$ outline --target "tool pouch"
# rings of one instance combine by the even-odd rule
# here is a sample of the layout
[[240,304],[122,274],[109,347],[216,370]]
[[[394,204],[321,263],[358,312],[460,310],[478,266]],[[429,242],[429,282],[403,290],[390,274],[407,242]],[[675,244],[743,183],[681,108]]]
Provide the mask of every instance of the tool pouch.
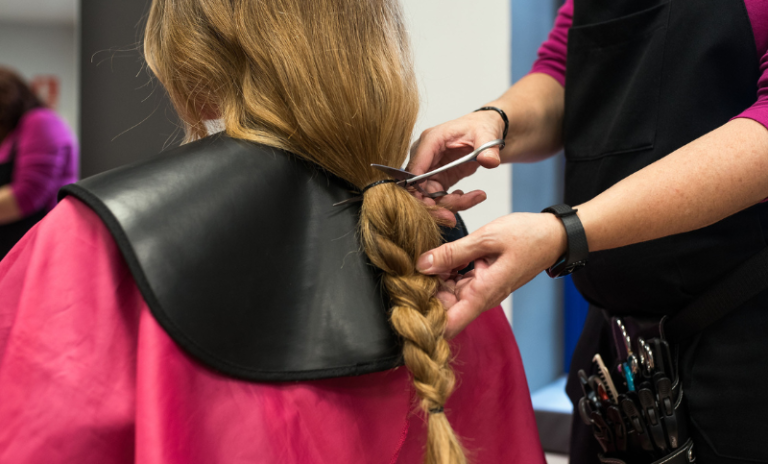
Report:
[[[764,248],[732,271],[693,302],[669,319],[613,318],[604,310],[604,317],[610,321],[616,352],[595,354],[594,375],[588,377],[584,371],[578,371],[584,396],[577,407],[583,421],[591,427],[604,452],[599,455],[599,462],[617,464],[671,464],[695,462],[693,444],[689,435],[689,418],[678,368],[679,358],[678,347],[697,333],[713,324],[748,301],[760,292],[768,288],[768,248]],[[605,365],[601,356],[611,357]]]
[[687,414],[682,385],[678,373],[678,353],[675,347],[670,347],[663,334],[663,320],[645,320],[629,317],[621,319],[604,314],[611,324],[616,349],[614,353],[603,353],[595,356],[594,375],[588,376],[583,371],[579,372],[585,396],[579,403],[579,412],[583,421],[591,427],[604,452],[599,455],[600,462],[622,464],[637,464],[694,462],[693,444],[688,434]]

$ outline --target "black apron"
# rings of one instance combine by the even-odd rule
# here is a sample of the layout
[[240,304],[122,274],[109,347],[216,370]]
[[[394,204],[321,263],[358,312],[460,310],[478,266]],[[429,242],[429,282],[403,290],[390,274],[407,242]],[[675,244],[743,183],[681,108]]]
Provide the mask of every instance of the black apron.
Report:
[[[725,123],[755,102],[760,69],[750,22],[743,0],[575,0],[573,21],[568,40],[565,127],[566,178],[565,201],[573,206],[589,200],[619,181]],[[617,249],[591,253],[588,266],[572,276],[578,289],[593,306],[571,365],[572,375],[582,368],[589,371],[594,352],[610,353],[610,339],[600,307],[615,315],[656,316],[675,313],[768,243],[768,204],[759,204],[703,229]],[[768,462],[768,455],[763,442],[768,435],[768,409],[760,391],[767,381],[765,356],[768,352],[768,293],[764,293],[700,335],[684,349],[681,373],[694,429],[693,434],[699,463],[726,462]],[[587,428],[578,420],[574,421],[571,464],[595,462],[599,447]],[[569,379],[568,393],[572,400],[582,396],[578,385]]]
[[[0,260],[2,260],[18,241],[38,222],[46,215],[48,209],[44,209],[29,216],[23,218],[18,221],[0,226]],[[9,159],[6,163],[0,164],[0,186],[6,185],[12,182],[16,153],[16,145],[14,141]]]

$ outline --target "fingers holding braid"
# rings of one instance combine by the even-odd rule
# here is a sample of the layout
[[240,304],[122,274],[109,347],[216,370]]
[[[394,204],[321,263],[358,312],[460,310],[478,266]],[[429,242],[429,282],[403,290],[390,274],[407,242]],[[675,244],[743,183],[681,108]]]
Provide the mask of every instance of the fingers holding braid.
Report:
[[425,460],[426,464],[466,464],[463,450],[442,409],[455,386],[455,377],[450,365],[451,356],[450,347],[444,336],[447,319],[446,313],[436,294],[440,284],[438,277],[422,275],[415,270],[416,261],[422,253],[439,245],[441,240],[439,229],[428,210],[404,189],[391,184],[379,186],[365,193],[360,220],[361,239],[365,250],[372,263],[384,272],[383,283],[392,303],[390,318],[392,326],[403,340],[403,355],[405,364],[412,375],[414,387],[420,399],[420,407],[428,418],[428,440]]

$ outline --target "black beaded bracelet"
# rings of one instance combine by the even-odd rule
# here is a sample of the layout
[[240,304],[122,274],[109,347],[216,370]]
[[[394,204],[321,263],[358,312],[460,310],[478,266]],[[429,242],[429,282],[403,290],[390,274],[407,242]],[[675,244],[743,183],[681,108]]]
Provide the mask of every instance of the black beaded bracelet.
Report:
[[504,127],[502,140],[505,142],[500,145],[500,149],[503,149],[505,147],[505,143],[508,132],[509,126],[509,121],[507,116],[505,112],[501,109],[497,107],[490,106],[486,106],[475,110],[475,112],[484,111],[496,111],[500,115],[504,122],[505,127]]

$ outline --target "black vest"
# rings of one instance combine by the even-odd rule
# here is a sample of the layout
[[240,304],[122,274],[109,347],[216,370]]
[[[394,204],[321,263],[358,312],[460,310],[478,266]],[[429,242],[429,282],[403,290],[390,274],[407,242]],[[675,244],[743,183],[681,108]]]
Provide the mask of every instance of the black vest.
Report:
[[401,347],[388,322],[388,305],[379,283],[379,271],[368,262],[356,236],[360,203],[333,208],[332,204],[349,198],[351,185],[284,151],[220,135],[216,135],[181,147],[143,163],[106,172],[63,188],[60,196],[72,195],[84,202],[98,214],[112,234],[152,314],[172,339],[199,361],[223,373],[248,380],[265,381],[303,380],[363,374],[389,369],[402,364]]
[[[615,183],[725,123],[755,102],[759,69],[751,25],[742,0],[575,0],[573,22],[568,39],[564,136],[566,159],[566,203],[575,205],[591,199]],[[622,314],[674,313],[743,261],[765,247],[768,234],[768,204],[759,204],[703,229],[617,249],[591,253],[588,266],[572,276],[578,288],[591,303]]]

